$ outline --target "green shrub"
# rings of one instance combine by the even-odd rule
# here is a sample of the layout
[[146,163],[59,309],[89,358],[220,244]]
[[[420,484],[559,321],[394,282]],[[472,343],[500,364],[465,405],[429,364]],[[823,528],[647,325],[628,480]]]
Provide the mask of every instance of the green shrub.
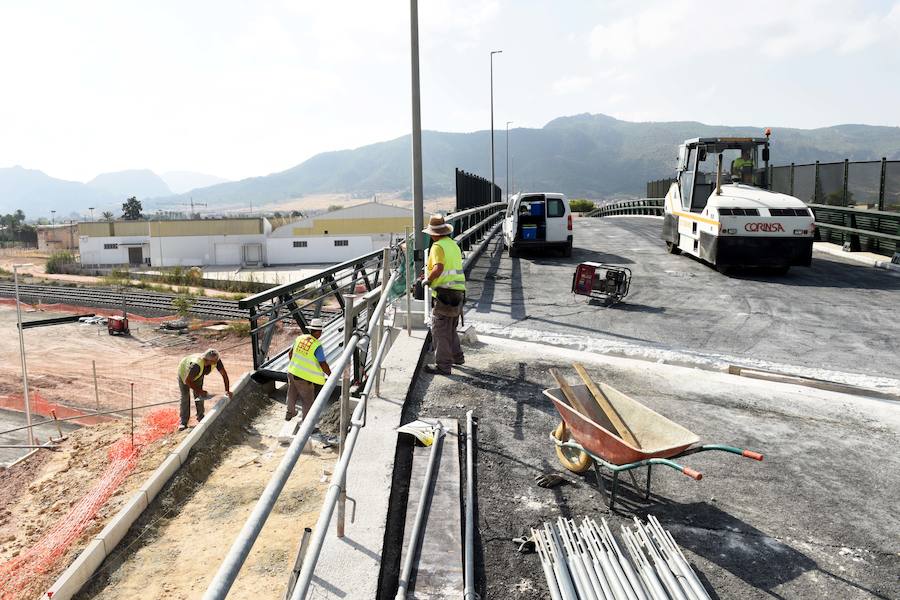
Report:
[[249,322],[245,321],[234,321],[229,324],[228,329],[231,333],[233,333],[239,337],[248,337],[250,334],[250,326]]
[[175,297],[172,301],[172,306],[180,317],[187,317],[191,308],[194,304],[194,300],[190,295],[182,294]]
[[55,274],[58,273],[70,273],[77,269],[74,255],[67,251],[56,251],[48,258],[45,269],[47,273]]
[[570,201],[570,207],[573,212],[583,213],[594,209],[595,207],[594,202],[589,200],[583,199],[574,199]]

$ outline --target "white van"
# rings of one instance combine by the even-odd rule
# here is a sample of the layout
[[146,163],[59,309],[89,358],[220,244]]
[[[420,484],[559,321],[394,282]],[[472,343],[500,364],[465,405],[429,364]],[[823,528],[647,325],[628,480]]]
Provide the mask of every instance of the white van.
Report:
[[503,226],[504,245],[508,250],[510,257],[517,256],[520,250],[529,250],[560,249],[565,257],[571,256],[573,243],[573,222],[568,200],[564,194],[556,193],[519,193],[510,198]]

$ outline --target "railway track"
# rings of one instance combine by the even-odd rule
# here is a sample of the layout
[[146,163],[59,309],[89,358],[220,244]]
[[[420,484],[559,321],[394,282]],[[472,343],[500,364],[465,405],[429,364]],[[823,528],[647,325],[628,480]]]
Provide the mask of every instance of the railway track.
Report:
[[[121,291],[113,288],[64,286],[29,284],[19,284],[20,297],[31,302],[60,303],[88,306],[119,308],[123,307],[123,295],[126,309],[137,312],[149,312],[161,315],[171,314],[176,312],[172,302],[178,295],[132,290]],[[194,297],[189,311],[192,315],[228,319],[246,319],[249,315],[249,311],[238,308],[238,301],[206,297]],[[3,281],[0,285],[0,296],[15,297],[15,284]]]

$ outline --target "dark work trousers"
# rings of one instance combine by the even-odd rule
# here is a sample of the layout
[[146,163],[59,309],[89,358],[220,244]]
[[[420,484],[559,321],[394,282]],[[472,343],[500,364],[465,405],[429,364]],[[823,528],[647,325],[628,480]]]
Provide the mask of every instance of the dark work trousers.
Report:
[[[180,420],[182,426],[187,426],[190,416],[190,402],[191,388],[179,378],[178,380],[181,397],[180,398]],[[195,406],[198,423],[204,417],[204,401],[196,398],[195,392]],[[204,378],[202,375],[196,382],[197,386],[203,390],[203,382]]]
[[432,341],[435,352],[435,362],[438,370],[445,373],[450,373],[454,363],[463,363],[464,357],[457,330],[459,322],[459,316],[450,317],[438,314],[432,314]]

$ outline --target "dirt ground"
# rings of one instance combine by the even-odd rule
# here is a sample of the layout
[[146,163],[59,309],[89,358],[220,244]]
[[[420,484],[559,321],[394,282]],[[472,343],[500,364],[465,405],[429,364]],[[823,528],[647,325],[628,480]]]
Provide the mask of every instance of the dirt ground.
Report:
[[[58,451],[35,454],[12,468],[0,471],[0,565],[18,556],[39,541],[95,483],[108,464],[108,452],[111,446],[130,433],[128,422],[115,422],[86,427],[71,433]],[[180,439],[184,434],[172,433],[145,447],[135,468],[87,527],[48,572],[30,574],[29,583],[20,598],[34,598],[44,592],[80,551],[91,537],[99,533],[108,518],[116,513]],[[0,584],[0,596],[4,588]]]
[[[279,462],[286,447],[279,444],[276,437],[283,422],[284,405],[265,401],[260,411],[243,424],[241,415],[235,416],[230,427],[238,437],[234,442],[202,449],[196,461],[184,467],[173,483],[144,514],[111,558],[106,561],[79,598],[154,598],[166,600],[196,598],[201,596]],[[258,598],[264,589],[268,597],[281,596],[304,529],[314,525],[327,484],[325,473],[331,474],[336,457],[335,450],[306,447],[230,593],[229,598]]]
[[[107,409],[127,407],[130,403],[130,383],[134,382],[134,401],[136,406],[170,400],[176,401],[179,396],[176,374],[178,363],[184,355],[214,347],[218,349],[233,385],[244,372],[252,368],[248,337],[241,338],[231,333],[197,330],[183,336],[159,332],[156,323],[131,319],[131,336],[109,336],[104,327],[74,323],[28,329],[24,333],[30,389],[49,401],[89,409],[96,409],[92,367],[92,361],[96,362],[100,407]],[[0,337],[0,396],[12,396],[21,401],[22,395],[18,339],[15,334],[16,308],[0,304],[0,328],[11,333]],[[216,372],[207,377],[203,387],[215,395],[224,391],[223,382]],[[24,320],[65,316],[61,313],[28,312],[23,315]],[[289,334],[280,334],[272,344],[279,348],[288,344]]]
[[[900,439],[900,409],[892,403],[647,362],[562,351],[547,346],[502,341],[466,350],[466,364],[451,377],[422,375],[405,412],[405,420],[422,415],[464,419],[465,411],[473,407],[478,420],[477,439],[478,548],[481,599],[546,599],[546,584],[536,554],[519,554],[510,539],[559,516],[607,518],[614,532],[634,515],[655,514],[673,534],[714,599],[818,598],[865,599],[900,598],[900,529],[896,517],[896,498],[900,495],[899,458],[895,450]],[[653,495],[648,503],[633,493],[627,476],[619,489],[623,502],[609,512],[592,471],[578,476],[561,468],[547,434],[559,423],[559,415],[541,390],[555,385],[547,369],[557,366],[575,383],[572,360],[582,360],[591,373],[697,434],[706,443],[726,443],[763,452],[763,463],[713,451],[688,457],[679,461],[705,474],[699,483],[663,466],[653,469]],[[561,473],[569,482],[552,489],[538,488],[533,477],[545,472]],[[642,486],[646,470],[635,475]]]

